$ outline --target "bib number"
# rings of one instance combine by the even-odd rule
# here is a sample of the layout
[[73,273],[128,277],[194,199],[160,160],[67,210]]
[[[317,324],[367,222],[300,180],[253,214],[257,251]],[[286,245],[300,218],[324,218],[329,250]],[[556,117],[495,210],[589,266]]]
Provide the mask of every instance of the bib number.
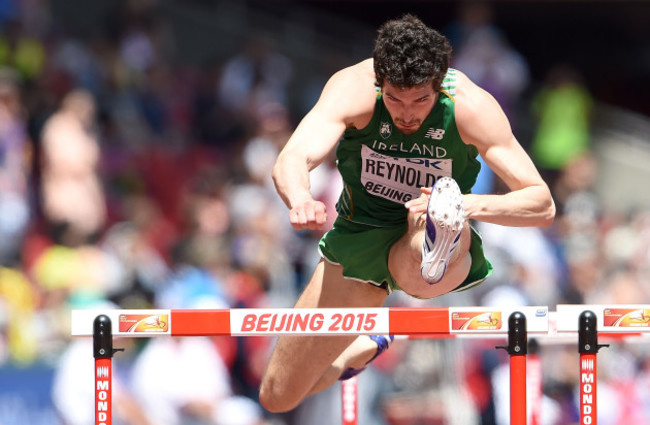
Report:
[[420,195],[420,187],[432,187],[439,178],[446,176],[451,177],[452,165],[452,159],[414,158],[402,158],[387,156],[376,152],[363,144],[361,152],[362,167],[361,172],[361,183],[369,193],[394,202],[404,203]]

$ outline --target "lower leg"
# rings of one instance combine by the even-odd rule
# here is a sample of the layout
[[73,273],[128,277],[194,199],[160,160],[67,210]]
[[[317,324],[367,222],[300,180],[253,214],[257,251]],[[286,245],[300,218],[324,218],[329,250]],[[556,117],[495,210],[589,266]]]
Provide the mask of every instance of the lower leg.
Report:
[[354,340],[354,336],[319,337],[301,336],[283,336],[278,339],[261,384],[259,398],[265,409],[272,412],[285,412],[297,407],[308,395],[316,393],[316,386],[321,390],[326,388],[325,383],[333,383],[335,379],[328,379],[321,382],[323,376],[333,374],[331,365]]
[[363,335],[355,339],[351,345],[338,357],[321,377],[319,381],[310,390],[309,395],[315,394],[327,388],[339,380],[342,374],[349,369],[361,369],[377,355],[378,345],[370,337]]
[[[358,354],[357,349],[353,348],[346,352],[347,348],[354,343],[356,348],[359,337],[352,335],[343,336],[283,336],[278,339],[260,387],[260,401],[267,410],[277,412],[290,410],[295,407],[307,396],[325,388],[339,378],[331,378],[337,369],[352,364],[357,364],[364,360],[364,353]],[[368,284],[346,279],[342,276],[342,267],[322,261],[318,266],[310,282],[296,304],[295,308],[326,308],[377,307],[382,306],[387,296],[386,291]]]

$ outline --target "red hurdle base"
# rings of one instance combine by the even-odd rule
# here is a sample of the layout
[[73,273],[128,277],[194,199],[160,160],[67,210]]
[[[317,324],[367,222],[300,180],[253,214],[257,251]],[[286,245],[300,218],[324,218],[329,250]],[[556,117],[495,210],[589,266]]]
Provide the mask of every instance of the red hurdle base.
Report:
[[112,425],[112,419],[111,415],[112,409],[112,358],[95,358],[95,380],[96,384],[95,389],[95,425]]

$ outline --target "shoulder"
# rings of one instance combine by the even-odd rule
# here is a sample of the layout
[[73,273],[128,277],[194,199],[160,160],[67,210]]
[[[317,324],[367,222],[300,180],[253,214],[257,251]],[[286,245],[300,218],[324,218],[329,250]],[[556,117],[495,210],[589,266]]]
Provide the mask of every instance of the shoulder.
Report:
[[490,94],[475,83],[465,74],[463,72],[456,70],[456,113],[462,116],[467,115],[474,115],[479,111],[481,106],[494,100]]
[[43,140],[47,143],[53,139],[63,139],[58,135],[67,133],[71,127],[71,121],[66,115],[59,112],[56,112],[48,118],[43,127],[42,136]]
[[374,111],[376,97],[375,76],[373,66],[372,59],[368,59],[361,62],[336,72],[328,81],[324,88],[318,103],[321,107],[325,107],[337,111],[341,118],[344,119],[349,126],[354,126],[361,120]]
[[340,84],[348,84],[352,83],[356,84],[363,83],[369,83],[374,86],[375,77],[372,59],[367,59],[365,60],[340,70],[334,74],[330,80],[330,82],[334,81]]
[[501,107],[494,97],[488,92],[476,84],[462,72],[457,71],[457,81],[455,103],[455,111],[456,123],[461,136],[466,143],[478,145],[485,143],[490,143],[493,138],[502,138],[511,131],[509,122]]

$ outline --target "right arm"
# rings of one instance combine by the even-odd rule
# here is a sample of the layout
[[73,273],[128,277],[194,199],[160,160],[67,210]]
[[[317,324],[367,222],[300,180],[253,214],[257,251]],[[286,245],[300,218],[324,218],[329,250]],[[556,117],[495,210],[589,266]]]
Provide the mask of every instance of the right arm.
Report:
[[296,230],[305,229],[320,229],[326,221],[325,205],[321,202],[313,199],[310,191],[309,172],[321,163],[332,152],[346,128],[355,126],[355,121],[374,108],[374,96],[368,94],[368,87],[373,90],[374,75],[369,76],[363,70],[368,67],[364,62],[338,72],[328,81],[317,103],[302,120],[279,155],[273,170],[273,178],[277,191],[290,210],[289,214],[291,223]]

